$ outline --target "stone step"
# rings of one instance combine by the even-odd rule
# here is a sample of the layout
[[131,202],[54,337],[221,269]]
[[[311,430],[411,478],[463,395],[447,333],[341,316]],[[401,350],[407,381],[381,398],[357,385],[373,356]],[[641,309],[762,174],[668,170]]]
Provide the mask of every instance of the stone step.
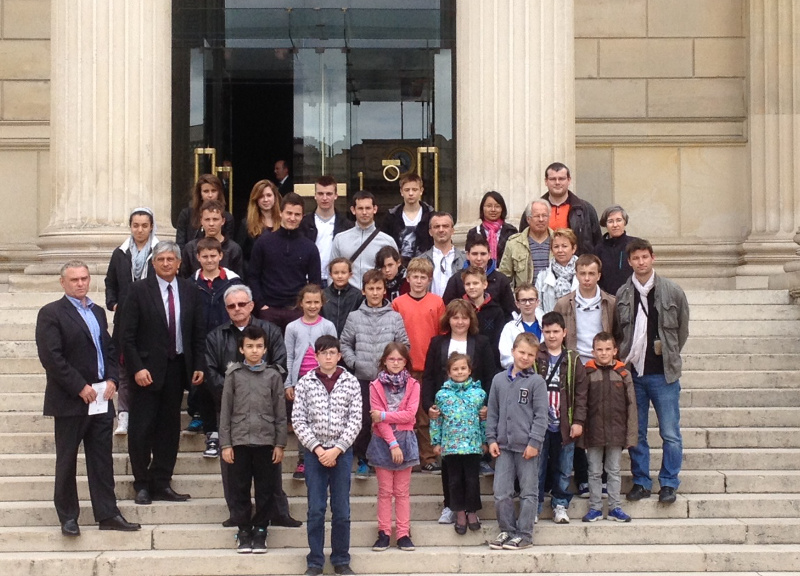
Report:
[[758,371],[721,370],[684,370],[680,379],[682,390],[691,389],[716,388],[732,389],[737,388],[800,388],[800,370],[775,370],[770,369]]
[[[526,572],[543,572],[566,573],[608,571],[609,567],[620,566],[631,572],[714,572],[779,571],[796,565],[800,560],[800,545],[687,544],[667,545],[632,545],[621,548],[617,545],[567,545],[538,545],[516,553],[489,550],[487,546],[465,546],[421,547],[414,554],[393,549],[377,554],[369,548],[351,547],[351,566],[357,574],[437,574],[445,573],[506,574]],[[61,576],[65,573],[77,576],[162,576],[282,575],[302,573],[306,568],[304,551],[290,549],[272,549],[266,556],[234,554],[232,550],[161,550],[96,552],[0,553],[0,569],[11,574],[34,574],[44,576]]]
[[800,364],[800,354],[722,354],[717,353],[713,354],[682,354],[683,367],[688,370],[724,370],[732,368],[745,371],[751,370],[756,371],[764,367],[768,367],[772,370],[796,370]]
[[692,337],[703,337],[738,336],[761,337],[765,335],[784,337],[792,336],[793,337],[800,336],[800,324],[794,320],[782,319],[774,320],[755,320],[743,322],[738,320],[690,320],[689,332]]
[[681,352],[688,354],[712,354],[716,353],[727,354],[754,354],[787,354],[796,353],[800,348],[800,337],[790,337],[767,336],[756,338],[739,337],[735,336],[729,337],[697,336],[691,335]]
[[784,518],[800,518],[800,495],[793,494],[688,494],[684,496],[689,504],[689,518],[735,518],[739,517]]
[[793,302],[787,290],[686,290],[686,294],[690,307],[709,305],[733,305],[752,304],[756,305],[781,304],[792,304]]
[[[721,304],[719,305],[706,305],[694,307],[690,307],[690,322],[696,321],[713,320],[721,321],[728,320],[735,320],[740,322],[782,320],[795,320],[800,319],[800,306],[792,304],[780,305],[738,304],[729,305]],[[0,319],[4,318],[0,310]]]

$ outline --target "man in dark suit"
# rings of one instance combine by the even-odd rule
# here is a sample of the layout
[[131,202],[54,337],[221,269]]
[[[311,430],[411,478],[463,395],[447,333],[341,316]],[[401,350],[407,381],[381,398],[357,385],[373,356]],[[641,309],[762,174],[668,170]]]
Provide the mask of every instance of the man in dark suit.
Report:
[[286,161],[282,159],[280,159],[275,162],[274,168],[275,182],[282,197],[289,193],[294,191],[293,180],[291,176],[289,167]]
[[36,339],[39,358],[46,372],[46,385],[43,415],[54,417],[56,460],[54,502],[64,536],[80,536],[80,529],[77,523],[80,511],[76,480],[78,446],[83,442],[93,512],[101,530],[136,531],[141,525],[127,522],[118,509],[114,489],[112,450],[112,433],[115,410],[112,402],[108,402],[107,411],[89,416],[89,405],[97,399],[97,391],[91,384],[105,383],[104,400],[112,400],[118,380],[118,360],[108,330],[105,312],[88,298],[90,275],[86,264],[80,261],[69,261],[62,267],[60,281],[65,293],[64,297],[43,307],[37,316]]
[[123,313],[123,349],[127,370],[135,382],[130,405],[128,447],[138,504],[150,504],[152,500],[185,501],[190,495],[176,493],[170,485],[180,440],[180,412],[184,389],[190,380],[194,386],[202,384],[204,377],[205,326],[201,301],[198,290],[187,281],[176,276],[180,267],[180,248],[173,242],[159,242],[153,250],[154,275],[132,285]]

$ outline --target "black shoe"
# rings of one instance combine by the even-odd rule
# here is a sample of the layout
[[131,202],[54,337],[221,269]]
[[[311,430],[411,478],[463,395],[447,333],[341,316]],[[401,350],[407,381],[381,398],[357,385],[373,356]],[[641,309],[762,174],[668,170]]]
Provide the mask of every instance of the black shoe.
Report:
[[99,529],[102,530],[129,531],[137,531],[141,529],[141,525],[138,523],[133,523],[129,522],[120,514],[119,514],[111,518],[103,520],[99,522]]
[[161,501],[182,502],[186,501],[191,498],[189,494],[181,494],[176,492],[169,486],[165,488],[152,493],[152,500],[157,501]]
[[308,567],[304,574],[304,576],[318,576],[322,574],[323,573],[323,569],[319,567]]
[[377,539],[373,545],[372,550],[375,551],[384,551],[388,549],[390,545],[390,536],[383,531],[379,531]]
[[140,489],[136,494],[134,502],[139,505],[148,505],[152,503],[152,499],[148,490],[146,489]]
[[238,544],[236,551],[241,554],[250,553],[253,551],[252,544],[253,533],[249,530],[240,529],[236,537]]
[[334,566],[334,572],[339,575],[353,575],[355,574],[348,564]]
[[285,515],[272,520],[270,523],[271,526],[278,526],[292,528],[296,528],[302,526],[302,521],[295,519],[289,515]]
[[676,501],[676,497],[675,488],[665,486],[660,488],[659,495],[659,502],[667,504],[671,504]]
[[645,488],[641,485],[635,483],[632,488],[626,496],[627,500],[632,501],[637,501],[651,496],[651,490]]
[[75,537],[80,536],[81,533],[77,520],[69,519],[62,524],[61,529],[62,535],[71,537]]
[[237,523],[235,522],[230,518],[229,518],[222,522],[222,526],[228,528],[237,526]]
[[267,536],[267,532],[266,528],[255,528],[253,532],[252,539],[252,553],[257,554],[263,554],[267,552],[266,542]]

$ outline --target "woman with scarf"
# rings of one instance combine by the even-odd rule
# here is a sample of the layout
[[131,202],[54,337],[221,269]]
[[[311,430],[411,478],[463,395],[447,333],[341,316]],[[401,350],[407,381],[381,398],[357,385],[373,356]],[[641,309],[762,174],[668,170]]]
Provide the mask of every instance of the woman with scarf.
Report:
[[489,191],[484,194],[479,207],[479,217],[482,223],[468,231],[466,242],[469,244],[471,240],[477,236],[482,236],[486,238],[489,244],[490,257],[497,263],[501,262],[507,240],[512,235],[518,232],[513,225],[505,222],[507,215],[507,209],[505,201],[501,194],[495,191]]
[[[140,207],[133,210],[129,217],[130,236],[112,253],[105,280],[106,292],[106,307],[114,313],[114,326],[112,338],[118,351],[121,353],[120,335],[122,331],[119,321],[122,317],[120,311],[125,302],[130,286],[133,282],[143,279],[153,273],[152,260],[152,248],[159,242],[155,235],[156,227],[152,210],[146,207]],[[120,379],[118,387],[118,426],[114,434],[126,434],[128,425],[128,407],[130,396],[129,380],[126,372],[123,368],[120,372]]]
[[577,249],[577,237],[571,229],[561,228],[555,231],[551,239],[551,249],[553,256],[547,268],[541,271],[536,278],[535,287],[539,294],[539,302],[536,312],[536,317],[540,324],[544,313],[552,312],[558,299],[577,289],[579,284],[576,274],[575,264],[577,260],[575,253]]

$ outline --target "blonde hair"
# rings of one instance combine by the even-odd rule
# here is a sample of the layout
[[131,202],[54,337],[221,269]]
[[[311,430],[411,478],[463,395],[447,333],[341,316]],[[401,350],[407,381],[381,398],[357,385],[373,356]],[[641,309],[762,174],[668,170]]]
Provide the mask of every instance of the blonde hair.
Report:
[[256,238],[261,235],[265,228],[262,219],[261,211],[258,205],[259,200],[263,194],[264,189],[268,188],[272,191],[275,200],[271,212],[273,224],[272,231],[277,231],[280,227],[280,211],[281,197],[276,185],[269,180],[265,179],[259,181],[253,186],[248,203],[247,210],[247,232],[252,238]]

